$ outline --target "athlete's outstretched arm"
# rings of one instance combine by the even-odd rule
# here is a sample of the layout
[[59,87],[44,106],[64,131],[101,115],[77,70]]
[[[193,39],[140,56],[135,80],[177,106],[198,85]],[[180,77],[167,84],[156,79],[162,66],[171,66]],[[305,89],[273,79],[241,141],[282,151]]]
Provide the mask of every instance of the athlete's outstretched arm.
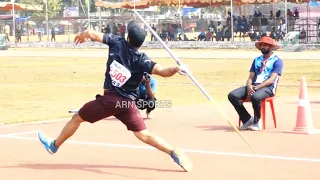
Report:
[[76,36],[74,42],[75,40],[76,44],[82,43],[85,42],[86,39],[91,39],[91,40],[99,42],[104,43],[104,34],[93,30],[85,30],[84,32],[80,33],[77,35]]
[[160,64],[155,64],[152,70],[152,74],[158,75],[164,77],[170,77],[174,75],[179,72],[180,74],[184,74],[183,73],[179,66],[167,68],[162,68]]

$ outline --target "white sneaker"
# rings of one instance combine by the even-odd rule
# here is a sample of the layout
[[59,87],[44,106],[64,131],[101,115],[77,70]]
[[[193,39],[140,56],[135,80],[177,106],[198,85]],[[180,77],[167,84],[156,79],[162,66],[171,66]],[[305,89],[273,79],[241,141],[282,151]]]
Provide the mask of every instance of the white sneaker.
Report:
[[261,131],[262,129],[262,124],[260,119],[258,122],[258,123],[252,125],[251,130],[254,131]]
[[240,127],[237,129],[242,130],[248,130],[251,128],[249,127],[253,125],[253,122],[254,120],[252,116],[249,120]]

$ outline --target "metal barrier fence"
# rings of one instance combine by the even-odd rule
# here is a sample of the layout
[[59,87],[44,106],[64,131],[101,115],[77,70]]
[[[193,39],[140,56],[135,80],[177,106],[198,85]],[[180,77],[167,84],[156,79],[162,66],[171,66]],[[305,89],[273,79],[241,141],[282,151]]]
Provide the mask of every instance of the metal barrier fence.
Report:
[[[288,24],[286,27],[284,18],[251,17],[253,16],[240,17],[234,17],[233,28],[233,32],[231,29],[231,18],[229,17],[218,20],[212,19],[183,18],[159,19],[145,16],[147,22],[151,24],[164,39],[170,41],[183,40],[196,41],[200,40],[204,41],[232,41],[231,35],[232,31],[234,36],[234,41],[254,41],[258,39],[263,35],[272,35],[277,40],[281,41],[284,37],[287,28],[289,32],[295,31],[301,33],[301,41],[316,43],[320,41],[320,20],[316,18],[297,18],[291,17],[287,20]],[[73,19],[57,18],[49,20],[50,26],[49,35],[46,35],[45,24],[36,19],[29,21],[29,24],[17,22],[16,28],[21,28],[21,31],[16,30],[16,40],[21,34],[21,42],[55,41],[72,41],[75,34],[79,33],[85,29],[90,25],[90,28],[99,31],[115,34],[125,34],[126,31],[124,27],[128,22],[135,18],[132,15],[130,16],[115,16],[107,18],[103,17],[101,19],[97,18],[92,18],[89,22],[87,18],[80,19],[82,18]],[[147,40],[148,41],[154,40],[149,32]],[[0,31],[0,35],[3,28],[1,26]],[[142,27],[144,25],[140,22]]]

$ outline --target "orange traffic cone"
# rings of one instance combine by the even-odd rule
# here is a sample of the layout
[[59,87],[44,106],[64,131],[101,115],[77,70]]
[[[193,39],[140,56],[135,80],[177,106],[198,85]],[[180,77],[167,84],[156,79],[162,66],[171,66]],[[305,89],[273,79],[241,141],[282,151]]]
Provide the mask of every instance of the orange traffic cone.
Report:
[[298,105],[297,117],[296,122],[296,126],[293,131],[287,131],[285,132],[300,134],[313,134],[320,133],[320,131],[315,129],[313,123],[310,106],[310,102],[308,96],[308,92],[305,77],[302,77],[302,78],[300,82],[300,89]]

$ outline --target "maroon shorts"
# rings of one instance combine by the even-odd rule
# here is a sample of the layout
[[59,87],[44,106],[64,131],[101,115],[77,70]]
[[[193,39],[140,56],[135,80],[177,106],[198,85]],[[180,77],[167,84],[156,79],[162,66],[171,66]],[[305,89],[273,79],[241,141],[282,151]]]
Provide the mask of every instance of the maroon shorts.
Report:
[[102,96],[97,96],[96,99],[85,104],[78,112],[80,117],[87,122],[94,123],[110,116],[114,116],[127,126],[127,129],[131,131],[141,131],[146,129],[145,123],[138,110],[134,101],[119,95],[115,92],[107,92]]

